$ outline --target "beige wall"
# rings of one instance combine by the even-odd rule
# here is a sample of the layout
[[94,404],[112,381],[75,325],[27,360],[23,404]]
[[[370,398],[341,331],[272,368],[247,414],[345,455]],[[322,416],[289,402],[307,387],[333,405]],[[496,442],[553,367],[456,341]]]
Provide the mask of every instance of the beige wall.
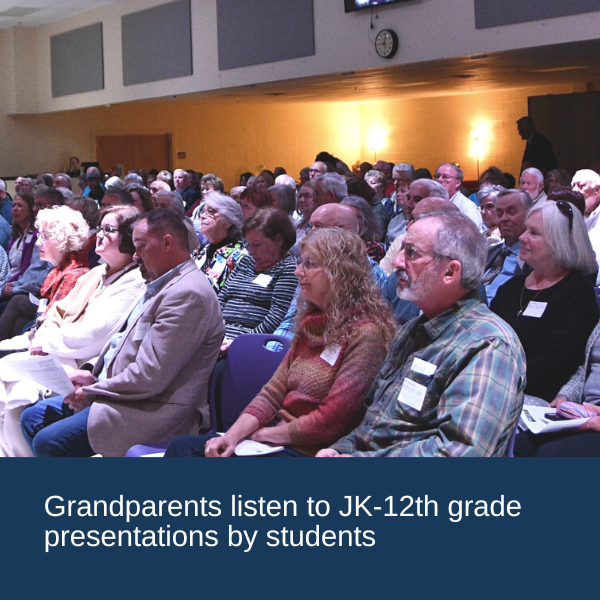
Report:
[[[247,170],[257,173],[262,169],[282,165],[297,179],[300,168],[309,165],[320,150],[327,150],[351,165],[358,160],[373,162],[374,156],[369,144],[373,129],[381,128],[385,135],[376,157],[395,162],[404,161],[433,170],[442,161],[456,161],[465,169],[465,179],[477,179],[476,161],[470,132],[479,128],[483,133],[481,144],[481,171],[492,164],[516,174],[519,168],[524,143],[517,134],[515,120],[527,113],[527,96],[572,92],[572,85],[558,86],[441,97],[365,103],[334,103],[268,104],[212,102],[146,101],[40,115],[0,117],[0,133],[3,139],[14,140],[1,167],[1,175],[9,176],[27,172],[57,171],[63,168],[69,155],[76,154],[84,161],[95,159],[95,137],[99,135],[173,134],[174,166],[216,173],[223,178],[228,188],[236,184],[240,173]],[[186,152],[186,160],[177,160],[177,152]],[[147,165],[159,169],[163,165]]]
[[[41,115],[0,117],[0,136],[18,141],[12,148],[8,160],[1,167],[0,175],[11,176],[27,172],[57,171],[65,167],[69,155],[77,155],[82,161],[95,160],[95,137],[99,135],[123,135],[171,133],[173,138],[174,167],[191,168],[205,172],[215,172],[223,178],[228,188],[236,184],[240,173],[248,170],[254,172],[282,165],[297,179],[300,168],[310,164],[318,151],[327,150],[347,160],[354,160],[360,154],[360,124],[359,105],[342,103],[320,104],[237,104],[160,101],[132,103]],[[177,152],[186,152],[186,160],[176,160]],[[161,169],[164,165],[147,165]],[[108,169],[114,165],[101,165]]]
[[554,86],[483,93],[362,104],[360,109],[361,127],[361,158],[372,163],[374,156],[369,144],[373,131],[383,129],[387,136],[383,138],[383,145],[377,154],[378,158],[395,162],[412,162],[416,168],[425,167],[433,171],[442,162],[458,162],[464,171],[465,179],[477,179],[476,141],[471,135],[471,131],[480,131],[480,172],[493,165],[518,176],[524,145],[517,132],[515,121],[528,113],[527,96],[566,93],[573,92],[573,85]]
[[[123,86],[121,55],[121,17],[154,5],[165,4],[165,0],[122,0],[111,5],[31,30],[24,28],[0,31],[0,37],[4,38],[3,69],[11,71],[8,80],[14,82],[12,102],[4,106],[7,112],[14,113],[58,111],[181,94],[350,71],[355,71],[492,52],[597,38],[600,25],[600,11],[584,14],[480,30],[475,29],[473,0],[426,0],[381,7],[373,21],[374,29],[370,31],[371,11],[345,14],[341,0],[314,0],[315,55],[225,71],[218,70],[216,11],[216,0],[191,0],[192,28],[193,76],[130,86]],[[98,22],[103,24],[105,89],[57,98],[51,98],[50,37]],[[388,61],[376,56],[372,39],[379,30],[387,27],[396,28],[401,42],[398,54]]]

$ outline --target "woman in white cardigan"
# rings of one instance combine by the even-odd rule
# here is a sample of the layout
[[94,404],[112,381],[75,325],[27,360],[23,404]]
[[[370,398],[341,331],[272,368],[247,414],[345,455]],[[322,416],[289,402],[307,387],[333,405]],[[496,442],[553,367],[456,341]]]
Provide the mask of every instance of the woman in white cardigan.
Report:
[[[83,363],[98,356],[112,335],[119,331],[131,311],[143,295],[145,286],[137,265],[133,260],[134,248],[131,237],[132,225],[141,214],[134,206],[113,206],[103,211],[95,250],[106,264],[100,265],[79,279],[74,289],[62,300],[55,303],[45,316],[44,321],[35,332],[28,346],[29,337],[25,334],[7,342],[12,342],[12,348],[19,348],[18,339],[25,342],[20,346],[34,356],[50,354],[58,357],[66,371],[76,368]],[[30,451],[22,436],[20,428],[20,415],[25,408],[38,400],[42,387],[28,380],[2,382],[0,386],[0,455],[11,456],[32,456]]]

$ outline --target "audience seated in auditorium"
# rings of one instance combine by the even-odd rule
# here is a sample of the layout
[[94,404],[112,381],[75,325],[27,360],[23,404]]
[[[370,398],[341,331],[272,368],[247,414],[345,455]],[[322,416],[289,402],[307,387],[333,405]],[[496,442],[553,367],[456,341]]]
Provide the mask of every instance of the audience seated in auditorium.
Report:
[[12,209],[13,203],[11,198],[6,190],[6,184],[4,180],[0,179],[0,216],[7,222],[9,226],[12,222]]
[[487,240],[488,245],[493,245],[497,244],[503,239],[498,224],[498,218],[496,210],[496,202],[499,193],[506,189],[501,185],[483,184],[477,192],[477,202],[481,212],[483,223],[485,227],[483,233]]
[[34,225],[36,210],[33,196],[26,192],[18,192],[15,196],[13,207],[12,238],[9,248],[8,256],[10,265],[10,275],[2,290],[1,298],[4,303],[4,309],[8,300],[18,294],[30,294],[39,295],[42,284],[53,265],[40,259],[39,248],[36,244],[38,233]]
[[556,398],[549,404],[553,407],[558,407],[565,401],[581,404],[594,415],[591,419],[576,429],[571,429],[556,433],[534,435],[529,432],[519,432],[515,441],[514,455],[519,456],[557,457],[563,456],[574,457],[600,457],[600,385],[599,381],[600,367],[600,323],[592,332],[587,342],[584,361],[565,385],[560,389]]
[[[127,317],[143,293],[144,283],[136,263],[132,258],[135,251],[131,237],[132,224],[141,214],[133,206],[110,207],[104,211],[97,241],[97,250],[106,264],[101,265],[79,278],[73,290],[62,300],[56,302],[46,313],[43,320],[30,332],[8,341],[10,347],[28,350],[30,355],[40,355],[51,354],[58,357],[65,370],[69,371],[98,356],[111,337],[120,330]],[[31,451],[22,436],[18,418],[25,408],[36,401],[43,387],[26,380],[13,383],[6,383],[3,426],[0,430],[1,446],[5,455],[31,456]]]
[[482,221],[481,216],[474,203],[460,192],[460,188],[463,180],[463,171],[457,166],[451,163],[442,163],[437,169],[435,175],[435,179],[442,184],[447,191],[450,201],[456,205],[462,213],[467,215],[476,225],[478,228],[482,229]]
[[348,183],[349,194],[365,197],[353,186],[366,183],[374,190],[375,194],[372,199],[365,198],[372,208],[379,223],[381,232],[377,241],[382,241],[385,237],[390,219],[389,212],[383,200],[389,201],[389,196],[385,195],[385,187],[387,183],[387,179],[383,172],[374,170],[368,172],[365,176],[364,180],[357,179]]
[[521,174],[520,179],[520,189],[527,192],[531,197],[534,204],[545,201],[547,196],[544,190],[544,177],[541,171],[533,167],[525,169]]
[[569,203],[561,201],[538,204],[528,212],[525,231],[520,238],[520,259],[533,268],[529,275],[514,276],[499,288],[490,307],[515,330],[524,348],[527,362],[527,380],[526,393],[549,401],[553,399],[584,359],[585,344],[598,320],[598,307],[593,287],[586,276],[595,272],[597,266],[581,213]]
[[[407,225],[411,221],[414,208],[424,198],[436,197],[448,199],[448,193],[446,189],[442,184],[430,179],[425,179],[421,178],[414,181],[410,184],[406,200],[402,208],[404,213]],[[394,241],[388,249],[384,258],[379,264],[388,275],[394,270],[393,261],[399,251],[404,239],[404,234],[397,236]]]
[[[397,271],[394,269],[387,278],[382,288],[382,296],[389,302],[392,307],[397,325],[403,325],[410,320],[418,316],[421,312],[420,307],[410,300],[403,299],[399,296],[398,279]],[[458,207],[445,198],[430,197],[422,199],[415,205],[411,215],[411,219],[408,225],[410,227],[414,220],[426,214],[436,212],[459,212]]]
[[205,276],[190,258],[186,229],[180,217],[166,210],[156,210],[145,214],[133,229],[133,242],[142,275],[148,283],[145,296],[128,317],[124,330],[113,336],[96,363],[93,374],[86,370],[74,371],[69,375],[77,390],[71,396],[48,398],[25,410],[21,419],[23,431],[36,456],[89,456],[99,453],[105,456],[122,456],[133,444],[166,442],[179,435],[199,433],[199,425],[206,429],[209,424],[207,397],[208,380],[218,353],[224,329],[217,299]]
[[364,242],[368,254],[375,262],[379,263],[385,255],[385,246],[377,240],[381,240],[381,226],[370,204],[362,198],[357,196],[347,196],[341,203],[350,207],[357,217],[359,226],[359,235]]
[[298,282],[295,274],[295,259],[289,252],[295,241],[295,229],[286,213],[273,208],[265,208],[258,211],[244,222],[242,233],[247,242],[249,255],[240,259],[219,294],[219,298],[226,327],[226,336],[221,347],[221,355],[225,355],[232,341],[239,335],[245,333],[273,333],[287,312]]
[[563,169],[555,169],[548,172],[545,177],[545,191],[547,195],[561,188],[566,187],[571,188],[572,175]]
[[308,181],[301,186],[298,195],[298,210],[302,216],[300,220],[296,222],[296,230],[297,244],[303,238],[310,229],[310,219],[314,210],[317,208],[315,190],[314,192],[315,185],[313,181]]
[[386,355],[394,330],[391,312],[374,285],[362,242],[353,232],[340,229],[312,230],[300,243],[301,256],[296,271],[301,286],[300,309],[296,322],[296,334],[291,348],[273,377],[223,436],[191,436],[175,439],[168,448],[165,456],[232,456],[237,444],[245,438],[286,446],[279,456],[298,456],[313,455],[320,447],[332,443],[353,429],[360,421],[364,412],[363,400]]
[[101,177],[99,169],[95,167],[88,167],[85,177],[87,185],[84,190],[82,195],[90,197],[99,202],[103,199],[105,189],[103,184],[101,182]]
[[411,225],[406,234],[402,251],[395,258],[400,296],[417,304],[423,312],[422,316],[409,322],[398,331],[389,354],[365,399],[367,410],[364,420],[353,432],[316,455],[325,457],[350,456],[503,456],[520,415],[525,381],[525,360],[519,340],[511,329],[480,302],[474,293],[483,275],[486,253],[484,238],[469,218],[454,211],[425,214]]
[[494,299],[499,287],[516,275],[529,274],[529,269],[520,255],[520,236],[525,232],[527,212],[532,207],[532,202],[528,193],[520,190],[503,190],[496,195],[496,214],[498,226],[503,242],[489,248],[486,264],[486,270],[483,278],[488,304]]
[[38,312],[43,313],[52,307],[53,303],[64,298],[73,288],[78,278],[89,271],[88,258],[86,247],[88,237],[89,227],[81,213],[65,206],[39,210],[36,220],[38,232],[36,243],[39,248],[40,259],[50,264],[54,267],[43,281],[39,295],[45,301],[45,310],[39,310],[38,304],[33,303],[27,293],[14,295],[0,317],[0,341],[19,335],[26,324],[33,320]]
[[185,209],[186,211],[192,207],[192,206],[200,196],[200,195],[194,188],[189,185],[187,172],[182,169],[176,169],[173,174],[173,181],[176,193],[180,195],[183,200]]
[[243,215],[240,206],[231,198],[217,192],[210,192],[204,196],[203,210],[200,215],[201,221],[201,232],[210,242],[200,250],[193,252],[193,256],[199,269],[204,272],[215,293],[219,293],[239,261],[247,252],[241,239],[242,235]]
[[273,201],[271,196],[264,191],[255,188],[249,185],[240,195],[240,199],[239,204],[242,210],[244,220],[246,220],[255,213],[258,209],[266,207],[271,207]]
[[326,173],[315,178],[315,196],[318,207],[328,203],[340,203],[348,194],[348,190],[346,181],[343,176],[336,173]]
[[155,208],[154,202],[150,190],[145,187],[137,185],[134,185],[126,187],[133,199],[135,207],[142,213],[147,212]]
[[170,191],[160,191],[155,197],[155,204],[156,208],[167,210],[179,216],[182,220],[188,232],[188,241],[190,252],[195,251],[200,245],[204,245],[206,242],[200,231],[199,225],[197,230],[193,222],[185,216],[185,209],[183,204],[183,200],[178,193]]

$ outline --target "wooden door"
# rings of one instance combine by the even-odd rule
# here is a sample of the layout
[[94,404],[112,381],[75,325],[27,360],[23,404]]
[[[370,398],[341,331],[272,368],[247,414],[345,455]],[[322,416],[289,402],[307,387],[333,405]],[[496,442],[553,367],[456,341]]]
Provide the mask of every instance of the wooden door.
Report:
[[144,168],[148,170],[153,169],[161,170],[165,169],[172,170],[171,149],[171,134],[164,134],[160,135],[96,136],[96,156],[101,168],[104,172],[109,173],[118,165],[123,165],[123,174],[127,174],[129,170],[134,169],[138,170]]

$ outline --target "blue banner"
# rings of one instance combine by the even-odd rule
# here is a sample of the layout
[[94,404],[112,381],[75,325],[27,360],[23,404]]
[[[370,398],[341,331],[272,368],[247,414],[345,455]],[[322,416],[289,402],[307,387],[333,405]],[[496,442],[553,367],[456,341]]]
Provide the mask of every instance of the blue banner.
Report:
[[2,479],[2,597],[9,599],[46,594],[66,598],[168,598],[183,594],[231,597],[332,598],[344,595],[362,597],[413,594],[421,597],[528,598],[596,597],[594,556],[589,547],[596,547],[595,503],[597,459],[568,460],[484,459],[448,461],[405,459],[355,460],[270,460],[265,458],[236,460],[166,459],[3,460],[0,464]]

